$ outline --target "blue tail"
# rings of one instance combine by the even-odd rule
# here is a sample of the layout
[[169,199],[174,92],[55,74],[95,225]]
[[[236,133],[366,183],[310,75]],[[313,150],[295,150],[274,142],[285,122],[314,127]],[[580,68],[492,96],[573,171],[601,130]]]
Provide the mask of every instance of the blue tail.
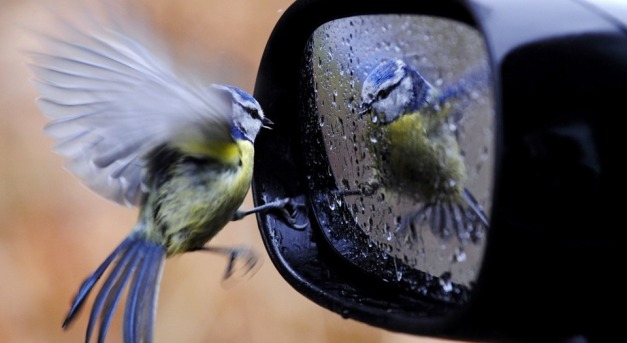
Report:
[[489,227],[489,220],[487,216],[472,194],[468,189],[464,189],[464,199],[473,212],[485,227]]
[[485,235],[485,231],[489,228],[489,219],[479,204],[468,190],[464,188],[463,198],[464,202],[436,202],[427,204],[419,208],[417,211],[406,217],[401,224],[401,228],[408,227],[416,234],[416,229],[413,225],[413,221],[428,225],[435,236],[445,241],[455,237],[463,244],[470,242],[477,243],[481,241]]
[[158,286],[166,254],[164,248],[160,245],[135,236],[130,236],[123,241],[107,258],[82,284],[63,323],[63,328],[66,329],[76,317],[90,292],[109,266],[113,262],[110,272],[97,295],[92,308],[84,342],[89,342],[97,322],[99,321],[98,342],[104,342],[114,311],[126,285],[130,282],[124,316],[124,343],[145,342],[152,342]]

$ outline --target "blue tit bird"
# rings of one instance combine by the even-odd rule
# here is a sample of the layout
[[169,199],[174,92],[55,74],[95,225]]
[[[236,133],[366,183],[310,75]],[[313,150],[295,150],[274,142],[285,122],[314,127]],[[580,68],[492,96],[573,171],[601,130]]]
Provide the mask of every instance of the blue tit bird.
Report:
[[456,137],[445,124],[453,109],[449,99],[460,94],[460,88],[453,87],[443,92],[439,91],[422,77],[418,72],[399,59],[392,59],[381,63],[370,72],[363,83],[361,94],[362,115],[369,113],[371,117],[367,125],[369,137],[368,147],[373,156],[373,178],[364,188],[366,193],[372,193],[380,187],[413,199],[424,205],[405,219],[412,221],[417,219],[430,225],[434,233],[446,239],[454,234],[462,240],[478,240],[488,225],[488,218],[471,193],[465,187],[467,176],[464,163]]
[[84,27],[59,19],[59,34],[38,33],[40,48],[30,52],[36,87],[39,93],[38,104],[43,114],[51,119],[45,127],[45,132],[56,139],[55,151],[68,158],[67,168],[81,179],[91,189],[116,203],[140,208],[137,222],[125,239],[82,284],[63,323],[66,329],[77,316],[86,299],[104,273],[109,270],[91,308],[85,341],[89,342],[96,329],[99,343],[104,341],[114,312],[124,290],[128,287],[123,323],[123,337],[125,343],[152,342],[159,285],[165,258],[199,250],[218,252],[231,257],[224,276],[232,275],[235,260],[243,258],[246,272],[257,263],[257,255],[250,249],[238,247],[213,247],[205,245],[228,223],[255,212],[278,209],[290,219],[288,199],[280,199],[247,211],[239,210],[249,189],[253,173],[254,141],[260,130],[272,124],[257,101],[249,94],[235,86],[200,83],[188,74],[177,72],[165,53],[145,31],[136,34],[134,23],[117,20],[113,26],[91,21]]

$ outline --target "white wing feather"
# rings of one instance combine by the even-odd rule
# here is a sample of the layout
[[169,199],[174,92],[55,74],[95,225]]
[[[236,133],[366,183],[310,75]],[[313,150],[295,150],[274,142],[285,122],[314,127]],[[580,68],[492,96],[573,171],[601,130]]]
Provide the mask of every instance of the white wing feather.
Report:
[[43,113],[51,119],[44,131],[56,139],[55,151],[70,158],[66,167],[76,175],[90,188],[105,197],[123,205],[138,205],[145,190],[144,180],[145,154],[163,143],[177,139],[203,139],[207,141],[230,141],[230,105],[207,85],[202,86],[175,74],[164,55],[155,49],[148,51],[156,45],[150,39],[141,42],[131,37],[133,27],[116,25],[115,29],[99,25],[93,20],[85,29],[68,22],[60,21],[63,38],[40,34],[41,48],[31,53],[36,84],[40,95],[38,103]]

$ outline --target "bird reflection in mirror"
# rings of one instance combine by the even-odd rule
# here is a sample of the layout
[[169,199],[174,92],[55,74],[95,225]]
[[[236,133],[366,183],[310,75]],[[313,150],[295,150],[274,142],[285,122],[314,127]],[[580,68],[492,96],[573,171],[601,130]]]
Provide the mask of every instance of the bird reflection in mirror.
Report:
[[466,187],[467,173],[456,135],[455,125],[448,125],[459,120],[460,114],[452,105],[450,100],[461,97],[473,86],[487,82],[486,72],[472,74],[462,82],[439,91],[414,69],[400,59],[384,60],[371,71],[363,83],[361,94],[361,108],[360,117],[368,118],[366,126],[369,139],[367,145],[373,160],[373,178],[360,186],[360,190],[352,194],[371,195],[378,191],[393,192],[416,201],[419,205],[414,211],[403,216],[399,223],[399,231],[409,228],[416,234],[416,223],[429,226],[435,235],[445,240],[455,236],[463,243],[472,242],[477,243],[484,235],[490,222],[482,207]]

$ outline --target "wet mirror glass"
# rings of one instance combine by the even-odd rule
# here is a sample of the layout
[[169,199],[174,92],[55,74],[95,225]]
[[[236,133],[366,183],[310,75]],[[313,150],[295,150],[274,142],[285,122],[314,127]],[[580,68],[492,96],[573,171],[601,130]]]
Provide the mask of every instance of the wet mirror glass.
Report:
[[[324,146],[321,156],[306,155],[311,189],[317,190],[315,206],[321,209],[318,219],[336,250],[358,266],[373,258],[392,261],[391,281],[400,282],[414,270],[434,277],[444,293],[458,287],[470,290],[478,275],[489,228],[493,177],[495,133],[495,107],[486,47],[481,34],[469,25],[444,18],[413,15],[373,15],[344,18],[327,23],[317,29],[311,38],[303,72],[309,84],[301,98],[301,107],[309,119],[306,136],[317,137],[306,144]],[[367,252],[358,253],[345,248],[353,236],[343,232],[354,228],[367,236]],[[376,256],[365,256],[376,250]]]

